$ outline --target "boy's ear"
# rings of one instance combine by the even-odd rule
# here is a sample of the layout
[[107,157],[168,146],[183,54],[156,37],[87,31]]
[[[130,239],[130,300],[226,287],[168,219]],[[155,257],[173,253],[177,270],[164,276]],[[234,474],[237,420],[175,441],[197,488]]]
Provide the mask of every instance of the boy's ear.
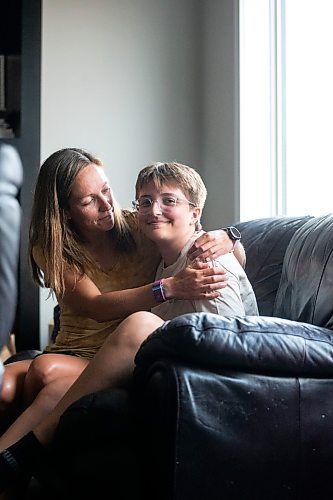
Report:
[[201,212],[201,208],[199,207],[194,207],[192,210],[192,214],[193,222],[196,223],[199,219],[200,221]]

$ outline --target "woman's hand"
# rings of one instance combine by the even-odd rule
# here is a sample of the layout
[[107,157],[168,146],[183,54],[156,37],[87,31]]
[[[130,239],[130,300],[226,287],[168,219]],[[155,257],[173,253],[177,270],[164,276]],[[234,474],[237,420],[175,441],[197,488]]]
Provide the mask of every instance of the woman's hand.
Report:
[[205,233],[195,240],[188,252],[188,256],[190,260],[200,259],[202,261],[206,261],[208,262],[213,260],[220,256],[230,252],[234,252],[237,259],[244,268],[245,266],[245,252],[242,244],[238,241],[234,244],[224,230],[220,229],[218,230],[210,231]]
[[227,275],[225,270],[220,267],[210,267],[208,262],[206,263],[195,261],[174,276],[169,278],[164,278],[163,283],[166,299],[186,299],[190,300],[207,299],[212,299],[216,298],[220,295],[219,290],[225,288],[227,285]]

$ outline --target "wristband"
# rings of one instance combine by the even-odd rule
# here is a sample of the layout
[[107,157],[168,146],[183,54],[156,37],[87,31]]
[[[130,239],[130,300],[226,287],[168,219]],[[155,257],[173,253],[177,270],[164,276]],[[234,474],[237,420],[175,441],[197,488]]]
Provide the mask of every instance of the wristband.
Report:
[[164,290],[163,285],[163,279],[162,279],[153,283],[152,290],[153,295],[156,302],[161,303],[165,302],[168,299],[166,299]]

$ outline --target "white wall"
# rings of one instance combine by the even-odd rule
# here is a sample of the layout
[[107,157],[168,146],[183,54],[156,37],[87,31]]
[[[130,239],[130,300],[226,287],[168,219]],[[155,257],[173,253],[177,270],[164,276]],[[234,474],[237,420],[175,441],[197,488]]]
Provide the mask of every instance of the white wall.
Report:
[[43,159],[56,149],[66,146],[80,146],[91,150],[102,157],[108,167],[111,183],[121,203],[128,205],[133,197],[135,175],[143,165],[153,160],[174,158],[198,164],[200,147],[199,140],[198,99],[199,83],[198,39],[196,35],[197,1],[188,0],[84,0],[43,0],[42,99],[42,155]]
[[[41,161],[56,150],[65,147],[84,147],[103,158],[114,191],[122,206],[129,207],[134,195],[134,184],[137,172],[147,163],[157,160],[176,160],[189,164],[201,172],[210,192],[204,220],[208,227],[217,227],[237,219],[235,177],[238,172],[235,162],[234,139],[235,114],[234,99],[234,73],[235,69],[233,33],[235,0],[92,0],[43,0],[42,27],[42,89],[41,104],[42,114]],[[45,293],[41,293],[41,342],[43,347],[47,340],[47,326],[52,314],[53,304],[51,300],[45,301]]]
[[202,102],[201,147],[201,174],[207,187],[208,195],[203,217],[204,227],[210,229],[232,224],[239,220],[240,209],[239,205],[239,64],[238,1],[234,0],[204,0],[203,5],[202,19],[203,41],[202,74]]

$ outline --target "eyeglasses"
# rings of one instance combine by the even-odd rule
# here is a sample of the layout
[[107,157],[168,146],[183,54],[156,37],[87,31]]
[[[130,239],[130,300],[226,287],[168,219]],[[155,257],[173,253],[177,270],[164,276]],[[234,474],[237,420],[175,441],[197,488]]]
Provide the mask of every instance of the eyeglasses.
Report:
[[183,199],[168,195],[166,195],[154,200],[149,197],[142,197],[132,202],[133,208],[139,212],[143,214],[149,212],[155,202],[157,202],[161,210],[165,212],[169,211],[175,208],[178,204],[182,204],[186,203],[194,207],[196,206],[195,204],[186,199]]

